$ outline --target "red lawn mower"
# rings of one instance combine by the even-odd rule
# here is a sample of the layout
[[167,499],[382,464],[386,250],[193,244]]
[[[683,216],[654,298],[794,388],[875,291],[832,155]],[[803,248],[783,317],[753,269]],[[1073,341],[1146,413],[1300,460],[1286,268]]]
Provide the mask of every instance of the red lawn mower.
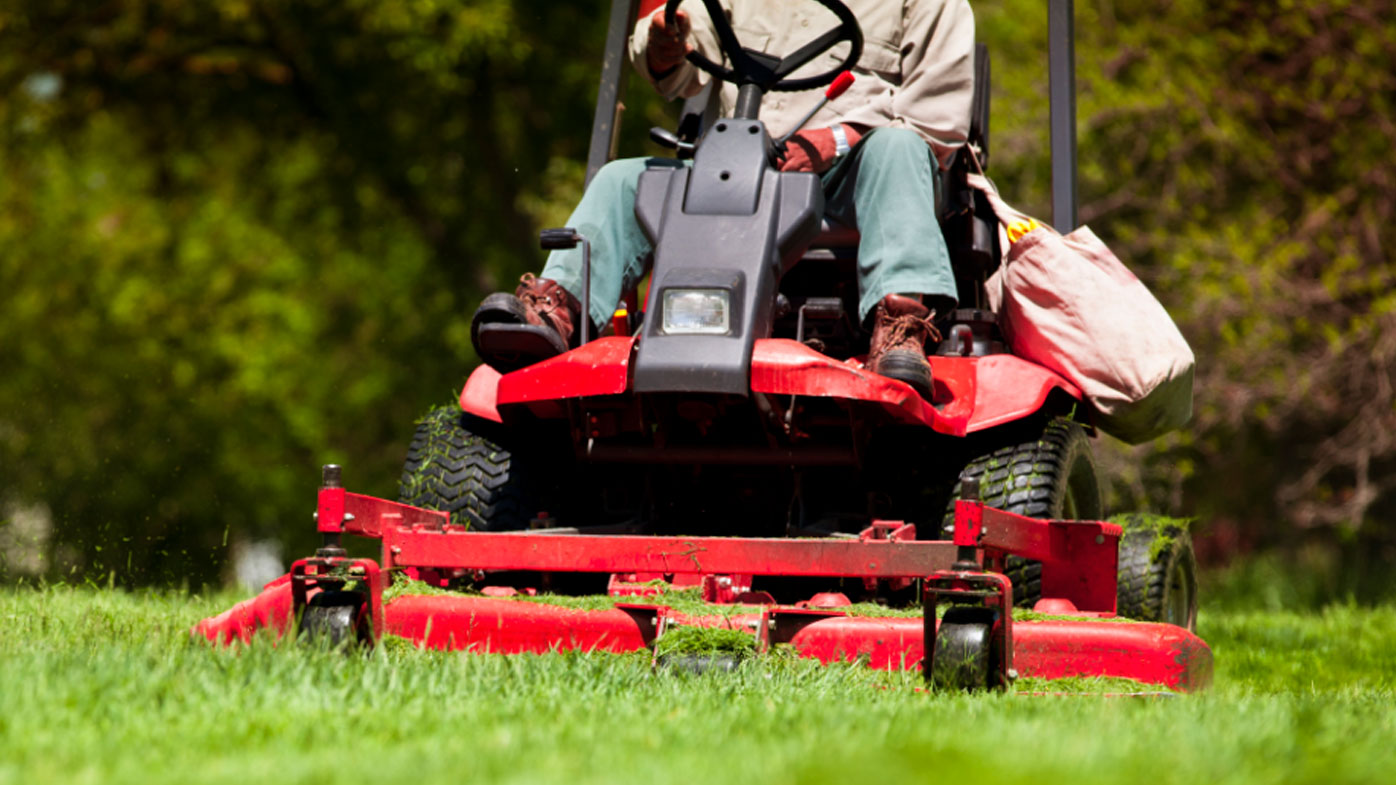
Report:
[[[214,641],[248,640],[261,627],[366,643],[392,633],[431,647],[495,653],[641,649],[678,627],[729,627],[750,634],[758,651],[782,644],[825,662],[862,659],[875,668],[920,668],[936,686],[960,689],[1008,688],[1016,677],[1109,676],[1194,691],[1211,682],[1211,652],[1193,632],[1197,610],[1195,564],[1186,531],[1106,522],[1091,447],[1090,407],[1069,380],[1007,352],[994,315],[981,307],[983,283],[999,261],[997,224],[986,202],[966,185],[967,154],[944,174],[937,199],[964,306],[952,314],[934,357],[931,397],[863,368],[869,338],[856,320],[856,231],[825,223],[818,176],[777,170],[774,143],[756,114],[765,91],[790,87],[788,74],[843,41],[850,45],[846,62],[802,86],[827,86],[858,58],[863,38],[853,15],[839,0],[816,0],[839,17],[840,25],[787,59],[743,51],[716,2],[705,0],[731,67],[696,58],[696,65],[740,86],[736,116],[707,123],[687,117],[676,134],[653,134],[695,158],[691,167],[651,169],[641,177],[635,213],[656,248],[647,301],[616,318],[605,336],[593,338],[584,318],[579,346],[505,373],[483,364],[470,375],[457,405],[435,410],[421,420],[408,452],[398,503],[347,492],[337,467],[325,467],[316,515],[326,545],[256,597],[197,626]],[[637,16],[638,0],[614,0],[592,146],[593,174],[613,148],[626,40]],[[1070,0],[1053,0],[1053,122],[1072,137]],[[1074,224],[1074,141],[1054,133],[1057,222]],[[988,159],[988,58],[980,45],[970,145],[982,167]],[[504,354],[535,339],[526,328],[499,324],[478,338]],[[614,609],[585,611],[539,601],[549,594],[610,595]],[[350,559],[340,545],[343,533],[382,540],[381,559]],[[460,592],[383,595],[387,583],[405,578]],[[671,591],[699,592],[712,611],[676,610],[661,600]],[[544,247],[586,246],[586,238],[567,228],[543,232]],[[868,612],[919,607],[917,615]]]

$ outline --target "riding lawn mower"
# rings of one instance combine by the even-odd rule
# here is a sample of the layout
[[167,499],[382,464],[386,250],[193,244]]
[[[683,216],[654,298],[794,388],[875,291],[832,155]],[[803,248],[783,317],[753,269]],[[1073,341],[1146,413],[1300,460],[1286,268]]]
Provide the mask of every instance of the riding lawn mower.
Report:
[[[936,197],[960,292],[930,363],[934,384],[929,396],[863,367],[869,336],[855,318],[857,231],[826,222],[818,176],[778,170],[778,145],[758,117],[767,91],[825,87],[858,62],[863,36],[853,15],[839,0],[814,0],[838,17],[838,26],[786,58],[743,49],[715,0],[704,0],[726,56],[723,65],[690,53],[694,65],[740,88],[734,117],[687,116],[678,133],[653,132],[692,164],[651,168],[641,176],[635,212],[655,251],[644,307],[636,291],[600,337],[583,318],[577,346],[542,361],[479,365],[454,404],[422,418],[407,454],[398,502],[348,492],[338,466],[324,466],[315,519],[325,545],[255,597],[199,624],[195,631],[217,642],[249,641],[259,629],[367,645],[392,634],[426,647],[495,653],[640,650],[683,628],[729,628],[750,636],[756,652],[779,646],[822,661],[860,660],[877,669],[920,669],[936,687],[967,690],[1010,688],[1017,677],[1113,676],[1189,692],[1211,682],[1211,651],[1194,633],[1197,606],[1195,564],[1186,531],[1106,521],[1091,448],[1092,408],[1078,387],[1056,372],[1011,354],[982,290],[1002,255],[992,208],[964,180],[988,162],[988,57],[978,46],[970,142],[941,177]],[[627,37],[639,13],[639,0],[614,0],[591,150],[593,174],[613,151]],[[1069,87],[1070,1],[1051,0],[1054,132],[1075,104]],[[1053,134],[1057,223],[1074,223],[1074,142]],[[535,355],[539,337],[524,325],[486,325],[476,340],[498,357]],[[545,248],[583,247],[583,280],[590,280],[588,239],[570,228],[544,231]],[[349,558],[341,541],[345,534],[382,541],[379,559]],[[843,43],[848,54],[825,73],[797,78],[791,74]],[[584,609],[549,597],[604,595],[610,607]]]

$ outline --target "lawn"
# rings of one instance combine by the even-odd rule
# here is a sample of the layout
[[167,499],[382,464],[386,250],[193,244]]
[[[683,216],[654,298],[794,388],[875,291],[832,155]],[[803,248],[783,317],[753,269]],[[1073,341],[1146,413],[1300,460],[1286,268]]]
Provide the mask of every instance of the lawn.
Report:
[[810,782],[1253,783],[1373,783],[1396,779],[1396,608],[1332,607],[1310,614],[1237,610],[1204,613],[1199,630],[1216,652],[1216,684],[1209,693],[1165,699],[934,695],[916,691],[913,679],[887,679],[855,665],[826,668],[778,659],[754,662],[732,675],[695,677],[652,673],[643,657],[602,655],[470,656],[388,647],[366,657],[271,645],[224,651],[187,638],[188,625],[231,604],[235,597],[52,588],[0,593],[0,783],[225,782]]

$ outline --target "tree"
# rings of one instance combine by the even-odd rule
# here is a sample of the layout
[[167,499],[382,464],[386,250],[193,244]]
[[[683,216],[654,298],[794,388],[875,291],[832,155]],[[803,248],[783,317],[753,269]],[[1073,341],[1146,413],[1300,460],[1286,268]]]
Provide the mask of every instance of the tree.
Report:
[[51,571],[107,572],[127,582],[216,578],[229,538],[278,535],[297,550],[310,546],[309,505],[320,462],[342,461],[355,487],[390,496],[415,416],[454,394],[472,363],[467,320],[480,292],[537,266],[536,228],[558,222],[579,193],[605,18],[597,9],[531,1],[413,3],[237,1],[192,4],[153,0],[97,6],[79,2],[21,2],[0,15],[0,167],[0,367],[0,503],[44,501],[56,516]]

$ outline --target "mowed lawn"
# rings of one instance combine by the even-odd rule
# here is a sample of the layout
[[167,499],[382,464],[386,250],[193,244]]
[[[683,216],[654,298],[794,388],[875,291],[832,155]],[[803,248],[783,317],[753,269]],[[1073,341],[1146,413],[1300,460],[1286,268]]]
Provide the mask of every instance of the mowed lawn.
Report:
[[1216,684],[1209,693],[1165,699],[932,695],[912,689],[915,680],[888,680],[855,665],[826,668],[780,660],[750,663],[735,675],[695,677],[651,673],[644,658],[595,655],[484,657],[387,648],[364,658],[289,646],[223,650],[189,640],[186,631],[199,618],[227,607],[236,597],[58,589],[0,591],[0,783],[90,782],[367,783],[400,782],[965,783],[1396,783],[1396,609],[1335,607],[1316,614],[1205,612],[1199,629],[1217,655]]

